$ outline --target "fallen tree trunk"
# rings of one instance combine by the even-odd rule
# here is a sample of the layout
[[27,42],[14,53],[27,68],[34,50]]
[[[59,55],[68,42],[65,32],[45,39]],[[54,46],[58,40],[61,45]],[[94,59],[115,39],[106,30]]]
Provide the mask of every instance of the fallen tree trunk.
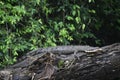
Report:
[[116,43],[111,45],[99,48],[100,47],[81,46],[62,46],[46,48],[41,48],[37,50],[29,52],[24,56],[22,57],[20,61],[6,69],[1,70],[0,73],[0,80],[115,80],[119,78],[120,78],[120,43]]

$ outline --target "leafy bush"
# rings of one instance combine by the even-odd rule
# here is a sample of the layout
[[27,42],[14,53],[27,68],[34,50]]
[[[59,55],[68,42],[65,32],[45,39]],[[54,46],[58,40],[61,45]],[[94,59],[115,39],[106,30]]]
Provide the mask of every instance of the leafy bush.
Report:
[[[101,32],[101,26],[104,30],[103,26],[104,22],[108,22],[103,20],[112,12],[114,13],[114,12],[111,7],[108,6],[112,3],[108,0],[107,1],[99,0],[96,1],[92,0],[56,0],[58,1],[50,0],[1,0],[0,3],[0,28],[1,26],[0,33],[0,42],[1,40],[0,47],[0,57],[1,63],[0,61],[0,66],[3,67],[7,65],[12,64],[16,61],[17,57],[22,55],[27,52],[31,50],[36,49],[40,47],[45,47],[52,46],[61,45],[78,44],[76,45],[83,44],[87,44],[91,45],[95,44],[99,45],[103,43],[101,38],[97,34]],[[116,2],[111,2],[113,3],[112,7],[117,7],[117,9],[115,8],[116,15],[113,16],[117,16],[119,12],[119,6],[117,6],[113,5],[117,3],[117,0],[116,1]],[[119,24],[120,21],[119,18],[116,18],[117,23]],[[119,25],[115,25],[117,26],[116,28],[120,30],[118,26]],[[110,24],[114,26],[114,22]],[[110,26],[109,25],[105,25],[108,26]]]

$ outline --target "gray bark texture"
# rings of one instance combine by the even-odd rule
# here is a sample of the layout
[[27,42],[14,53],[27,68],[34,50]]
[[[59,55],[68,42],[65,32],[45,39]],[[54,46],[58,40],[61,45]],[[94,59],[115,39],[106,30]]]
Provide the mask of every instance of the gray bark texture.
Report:
[[7,68],[0,70],[0,80],[119,80],[120,78],[120,43],[116,43],[114,44],[102,47],[81,46],[61,46],[45,48],[41,48],[30,52],[23,56],[16,64],[12,65]]

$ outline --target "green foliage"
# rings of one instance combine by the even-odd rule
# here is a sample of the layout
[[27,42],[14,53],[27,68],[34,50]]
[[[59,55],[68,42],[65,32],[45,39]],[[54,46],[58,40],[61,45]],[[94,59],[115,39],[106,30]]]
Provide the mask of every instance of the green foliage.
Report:
[[91,27],[93,34],[98,37],[100,41],[101,39],[101,43],[105,45],[105,44],[109,44],[113,43],[118,42],[120,41],[120,35],[119,37],[120,31],[120,22],[119,24],[120,17],[119,19],[120,15],[120,5],[119,0],[95,0],[95,4],[91,4],[90,8],[92,11],[92,8],[95,12],[95,14],[91,16],[95,19],[92,21],[94,23],[90,26],[94,26],[93,28]]
[[[115,2],[107,0],[106,1],[102,0],[56,0],[58,1],[50,0],[1,0],[0,3],[0,53],[0,57],[1,63],[0,61],[0,66],[3,67],[7,65],[12,64],[16,61],[17,57],[22,55],[28,51],[36,49],[40,47],[45,47],[52,46],[61,45],[78,44],[76,45],[83,44],[88,44],[90,45],[95,44],[100,45],[102,41],[103,39],[97,35],[97,31],[98,33],[102,31],[101,26],[103,30],[104,28],[103,24],[111,29],[113,28],[113,26],[119,31],[120,31],[120,27],[119,26],[120,22],[119,15],[120,14],[119,5],[120,5],[118,0],[115,0]],[[106,17],[110,15],[112,16],[110,17],[116,17],[111,21],[110,21],[108,17]],[[118,23],[115,26],[114,23]],[[113,23],[107,24],[110,22],[109,21]]]

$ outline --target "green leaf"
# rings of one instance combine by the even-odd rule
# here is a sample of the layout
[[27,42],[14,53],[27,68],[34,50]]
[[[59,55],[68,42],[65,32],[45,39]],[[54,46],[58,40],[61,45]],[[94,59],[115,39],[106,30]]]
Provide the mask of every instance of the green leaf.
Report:
[[14,56],[18,56],[18,54],[15,50],[14,55]]
[[67,37],[68,33],[69,32],[65,29],[67,28],[64,28],[60,30],[59,35],[62,36]]
[[36,3],[39,4],[40,2],[40,0],[36,0]]
[[88,0],[89,3],[93,2],[91,1],[93,0]]
[[95,15],[96,11],[92,9],[93,10],[89,10],[90,13],[94,13]]
[[[59,22],[58,24],[56,24],[56,28],[58,28],[58,25],[61,27],[63,27],[64,26],[64,23],[63,22]],[[57,29],[56,29],[57,30]]]
[[66,16],[67,20],[73,20],[73,17],[70,16]]
[[85,24],[82,24],[82,30],[85,30]]
[[80,17],[76,17],[75,19],[77,24],[79,24],[81,20],[80,21]]
[[76,11],[74,9],[72,12],[73,17],[74,16],[76,15]]

